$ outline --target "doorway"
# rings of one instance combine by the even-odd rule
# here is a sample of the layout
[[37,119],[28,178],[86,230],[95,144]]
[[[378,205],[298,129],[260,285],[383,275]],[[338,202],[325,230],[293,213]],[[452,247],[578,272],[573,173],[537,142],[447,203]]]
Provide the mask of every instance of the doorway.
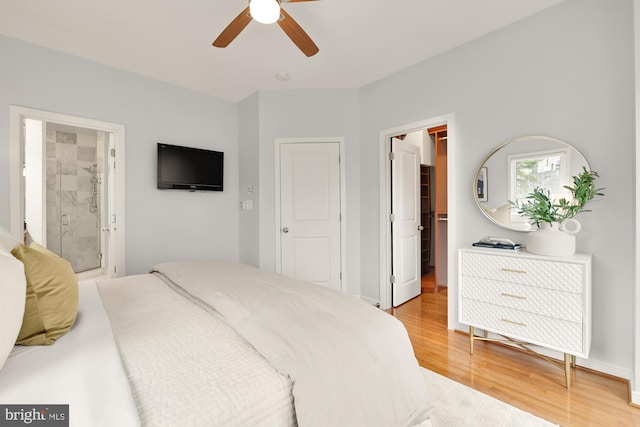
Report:
[[433,224],[432,231],[434,246],[433,256],[434,276],[433,288],[428,287],[426,290],[438,293],[439,288],[447,287],[448,281],[448,263],[449,263],[447,250],[448,244],[448,188],[447,184],[448,178],[448,127],[446,123],[442,125],[433,127],[427,129],[429,141],[433,148],[434,177],[433,196]]
[[344,146],[342,138],[320,139],[296,139],[277,139],[275,149],[276,195],[276,271],[288,277],[318,284],[340,291],[345,291],[344,280],[345,276],[344,247],[345,233],[343,161],[342,163]]
[[[125,273],[124,260],[124,128],[119,125],[17,107],[11,107],[11,231],[27,244],[34,241],[44,246],[68,261],[81,279],[99,276],[114,277]],[[121,166],[120,172],[116,168],[117,163]]]
[[106,195],[108,191],[109,164],[106,160],[111,137],[111,133],[98,130],[26,118],[24,143],[25,163],[25,218],[24,235],[26,243],[35,241],[70,262],[75,273],[81,273],[97,275],[104,275],[104,264],[108,241],[101,236],[108,227]]
[[[392,209],[392,199],[393,187],[389,162],[389,154],[391,146],[391,138],[400,135],[407,135],[415,132],[428,136],[428,130],[442,126],[447,126],[448,134],[446,141],[448,154],[444,169],[445,173],[444,179],[447,186],[451,187],[453,183],[449,158],[453,155],[452,132],[454,118],[453,114],[450,114],[386,130],[380,132],[380,221],[380,308],[387,309],[398,304],[393,299],[393,272],[394,260],[392,228],[390,224]],[[446,227],[446,233],[440,233],[440,238],[434,238],[431,251],[434,255],[432,261],[436,271],[438,288],[448,286],[447,277],[452,276],[455,269],[453,263],[446,261],[454,258],[452,249],[447,242],[452,240],[455,231],[448,227],[454,214],[452,201],[448,198],[444,202],[444,212],[434,212],[432,225],[434,229]],[[422,264],[422,250],[418,259],[408,262]],[[451,300],[448,311],[455,312]],[[420,198],[416,203],[423,203]]]

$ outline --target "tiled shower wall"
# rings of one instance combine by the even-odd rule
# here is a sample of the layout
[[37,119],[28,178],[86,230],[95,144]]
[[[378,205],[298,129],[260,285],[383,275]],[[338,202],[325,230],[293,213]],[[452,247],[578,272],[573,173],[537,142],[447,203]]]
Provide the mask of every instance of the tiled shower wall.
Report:
[[100,189],[99,180],[102,172],[97,168],[102,164],[99,160],[98,133],[94,130],[66,127],[56,126],[48,123],[46,134],[46,179],[47,247],[70,262],[76,273],[100,267],[101,248],[100,235]]

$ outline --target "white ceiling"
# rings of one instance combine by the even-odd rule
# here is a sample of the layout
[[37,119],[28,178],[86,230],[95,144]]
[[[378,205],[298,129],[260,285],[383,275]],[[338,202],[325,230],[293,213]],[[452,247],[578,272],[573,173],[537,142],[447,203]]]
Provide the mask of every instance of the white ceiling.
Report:
[[[291,42],[277,24],[263,25],[254,21],[225,49],[211,47],[212,41],[249,3],[245,0],[0,0],[0,33],[36,44],[233,101],[240,101],[257,90],[315,88],[357,88],[559,3],[563,0],[323,0],[306,2],[282,3],[284,7],[318,45],[320,52],[309,59]],[[277,72],[287,72],[290,76],[289,81],[276,80]]]

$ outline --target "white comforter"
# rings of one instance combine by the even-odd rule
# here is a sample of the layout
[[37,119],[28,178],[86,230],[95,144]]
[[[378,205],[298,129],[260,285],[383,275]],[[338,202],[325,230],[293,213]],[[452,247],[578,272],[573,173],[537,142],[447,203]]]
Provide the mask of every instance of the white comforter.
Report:
[[357,299],[322,287],[294,281],[250,267],[230,262],[166,263],[153,268],[178,286],[178,290],[214,309],[243,337],[248,341],[278,370],[292,379],[295,409],[299,426],[396,426],[417,424],[425,418],[429,406],[426,388],[406,331],[401,323],[388,314]]
[[147,274],[126,277],[100,282],[99,289],[113,329],[137,406],[142,426],[158,427],[191,426],[197,427],[212,426],[295,426],[295,416],[290,381],[276,371],[244,340],[237,335],[218,315],[195,304],[177,293],[156,275]]

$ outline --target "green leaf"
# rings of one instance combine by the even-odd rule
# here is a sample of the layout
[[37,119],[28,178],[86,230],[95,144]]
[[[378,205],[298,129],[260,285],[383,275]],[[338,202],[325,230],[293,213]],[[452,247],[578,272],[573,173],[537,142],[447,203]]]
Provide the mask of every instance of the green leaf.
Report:
[[593,171],[589,171],[583,166],[583,171],[578,175],[572,177],[573,182],[573,186],[563,186],[572,194],[572,199],[568,200],[563,197],[554,204],[550,197],[550,190],[537,187],[533,191],[533,192],[526,196],[526,200],[521,202],[508,201],[516,209],[518,213],[528,218],[537,226],[542,222],[559,222],[565,219],[573,217],[583,211],[587,211],[584,206],[596,196],[605,196],[602,192],[603,188],[595,188],[594,181],[599,176],[597,172]]

